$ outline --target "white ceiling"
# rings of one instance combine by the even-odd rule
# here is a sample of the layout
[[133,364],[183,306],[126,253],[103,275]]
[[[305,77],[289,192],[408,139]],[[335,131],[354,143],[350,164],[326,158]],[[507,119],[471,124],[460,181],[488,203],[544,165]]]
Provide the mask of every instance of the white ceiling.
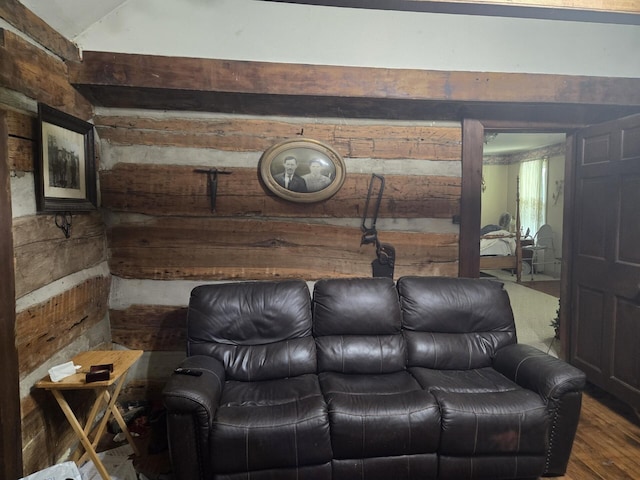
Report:
[[488,137],[483,149],[483,155],[500,155],[513,154],[545,147],[564,142],[566,137],[564,133],[500,133],[494,138]]
[[[640,26],[525,18],[334,7],[271,1],[242,0],[20,0],[23,4],[64,36],[75,42],[80,50],[183,57],[226,59],[267,62],[452,71],[495,72],[640,78],[640,56],[629,55],[640,43]],[[475,48],[468,48],[471,39]]]
[[128,1],[127,0],[20,0],[22,4],[46,22],[57,31],[69,40],[73,40],[77,36],[86,30],[92,25]]

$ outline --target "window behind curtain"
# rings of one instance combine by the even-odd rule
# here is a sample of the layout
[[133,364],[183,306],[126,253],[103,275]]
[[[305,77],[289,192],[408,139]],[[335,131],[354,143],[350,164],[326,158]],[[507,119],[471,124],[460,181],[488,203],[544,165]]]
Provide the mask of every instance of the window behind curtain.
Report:
[[546,158],[541,159],[522,162],[519,169],[520,181],[520,204],[521,226],[523,232],[529,231],[532,237],[546,221],[547,186],[548,168],[548,162]]

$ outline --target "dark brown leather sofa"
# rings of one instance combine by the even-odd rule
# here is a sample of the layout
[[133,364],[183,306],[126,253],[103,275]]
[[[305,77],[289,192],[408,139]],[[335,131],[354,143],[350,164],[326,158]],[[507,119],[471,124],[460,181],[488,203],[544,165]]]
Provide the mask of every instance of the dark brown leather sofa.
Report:
[[487,280],[428,277],[401,277],[396,284],[388,278],[318,280],[314,285],[312,298],[304,281],[250,282],[204,285],[193,289],[189,304],[187,358],[165,386],[163,396],[168,415],[169,445],[176,480],[345,479],[508,479],[563,475],[565,471],[578,422],[585,379],[583,372],[532,347],[518,344],[509,297],[500,283]]

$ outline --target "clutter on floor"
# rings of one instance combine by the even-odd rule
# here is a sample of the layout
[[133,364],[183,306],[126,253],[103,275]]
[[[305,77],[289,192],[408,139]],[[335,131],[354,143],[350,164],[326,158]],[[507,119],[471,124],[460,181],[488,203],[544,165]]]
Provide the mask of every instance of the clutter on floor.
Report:
[[[107,428],[108,433],[97,447],[100,451],[99,456],[105,465],[112,480],[171,480],[171,468],[168,456],[168,449],[166,435],[166,417],[164,409],[158,404],[143,401],[137,402],[123,402],[118,407],[129,430],[141,453],[139,457],[135,456],[122,431],[116,421],[110,421]],[[82,480],[102,480],[92,462],[87,462],[80,469],[82,476]]]
[[[106,468],[112,480],[138,480],[137,473],[133,465],[132,457],[134,451],[128,443],[119,447],[98,453],[98,456]],[[82,480],[102,480],[101,475],[90,460],[80,467],[80,472],[82,476]]]
[[67,461],[44,469],[22,478],[21,480],[84,480],[81,475],[74,461]]

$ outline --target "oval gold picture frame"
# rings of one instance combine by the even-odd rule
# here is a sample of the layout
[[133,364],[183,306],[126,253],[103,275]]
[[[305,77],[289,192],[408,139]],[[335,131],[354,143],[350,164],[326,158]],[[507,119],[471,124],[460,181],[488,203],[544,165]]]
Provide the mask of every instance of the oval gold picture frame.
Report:
[[274,145],[265,151],[260,159],[259,166],[260,177],[267,188],[277,196],[286,200],[299,203],[310,203],[322,201],[328,199],[337,193],[344,183],[346,172],[344,161],[340,155],[331,147],[317,140],[296,138],[283,141]]

